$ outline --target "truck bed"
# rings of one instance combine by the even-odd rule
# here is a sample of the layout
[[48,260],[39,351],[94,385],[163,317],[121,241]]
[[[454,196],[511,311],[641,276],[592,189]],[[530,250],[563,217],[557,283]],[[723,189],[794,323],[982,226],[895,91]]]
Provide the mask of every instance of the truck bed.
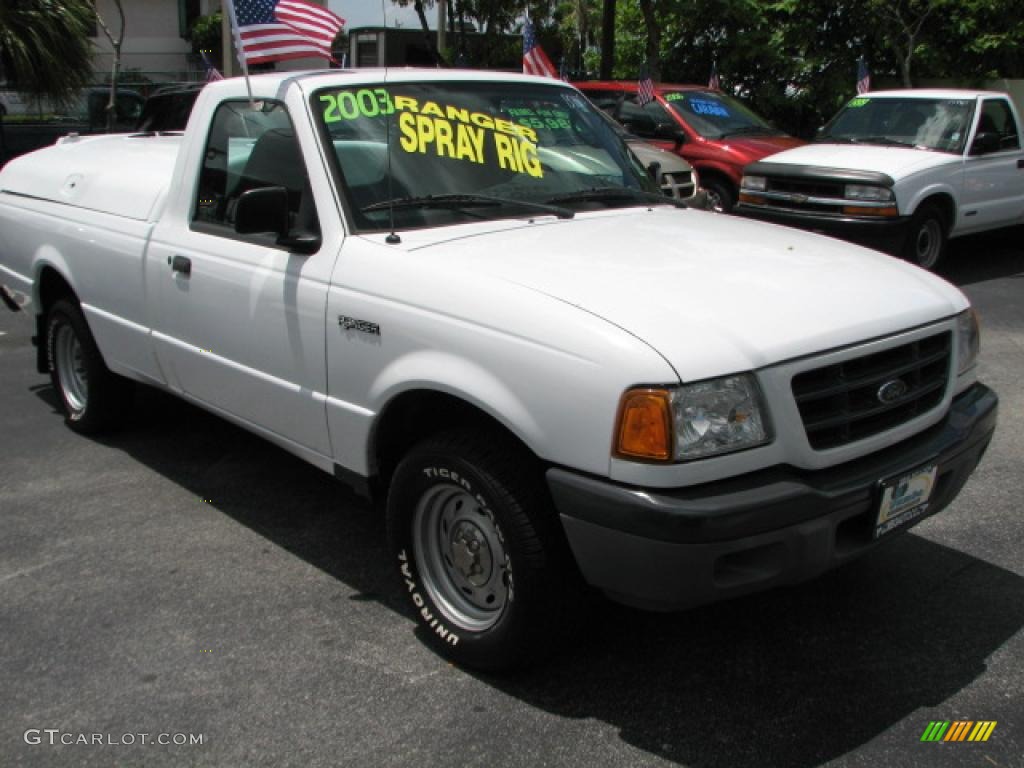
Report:
[[120,134],[88,137],[69,136],[61,140],[55,145],[12,160],[5,168],[1,191],[70,205],[138,220],[152,220],[157,206],[169,185],[182,137],[140,134]]

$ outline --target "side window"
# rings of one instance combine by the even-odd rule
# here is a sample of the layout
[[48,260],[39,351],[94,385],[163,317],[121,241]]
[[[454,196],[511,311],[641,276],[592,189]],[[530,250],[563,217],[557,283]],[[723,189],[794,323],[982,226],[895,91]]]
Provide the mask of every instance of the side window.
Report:
[[984,101],[978,127],[978,133],[996,133],[1000,139],[1000,149],[1005,150],[1020,149],[1019,131],[1014,116],[1007,103],[1004,99],[988,99]]
[[662,105],[655,101],[649,102],[642,106],[637,103],[635,95],[622,103],[620,115],[620,122],[638,136],[646,138],[656,137],[658,127],[664,125],[675,127],[675,122]]
[[307,173],[292,123],[283,105],[275,102],[257,102],[255,107],[247,101],[230,101],[219,105],[212,122],[200,175],[193,219],[195,223],[224,225],[226,234],[233,231],[235,209],[239,197],[248,190],[280,186],[287,190],[292,224],[308,232],[320,232]]

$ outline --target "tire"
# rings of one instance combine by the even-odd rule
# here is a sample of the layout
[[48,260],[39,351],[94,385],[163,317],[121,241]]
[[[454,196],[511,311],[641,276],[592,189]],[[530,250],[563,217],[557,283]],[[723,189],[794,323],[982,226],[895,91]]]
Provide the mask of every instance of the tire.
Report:
[[493,672],[522,667],[538,660],[557,645],[573,562],[533,457],[504,439],[486,440],[475,434],[453,432],[431,438],[414,447],[401,461],[393,476],[387,506],[388,541],[407,597],[427,643],[448,660],[467,667]]
[[701,183],[707,194],[708,200],[708,210],[721,213],[731,213],[736,201],[736,192],[729,183],[713,177],[706,179],[702,177]]
[[119,425],[122,414],[127,411],[131,396],[131,383],[112,373],[105,365],[79,305],[71,299],[61,299],[54,303],[47,316],[46,330],[47,358],[51,380],[65,415],[65,422],[71,429],[84,434],[97,434]]
[[945,214],[937,205],[924,204],[913,216],[904,246],[903,258],[927,270],[934,270],[945,254],[947,239],[947,226]]

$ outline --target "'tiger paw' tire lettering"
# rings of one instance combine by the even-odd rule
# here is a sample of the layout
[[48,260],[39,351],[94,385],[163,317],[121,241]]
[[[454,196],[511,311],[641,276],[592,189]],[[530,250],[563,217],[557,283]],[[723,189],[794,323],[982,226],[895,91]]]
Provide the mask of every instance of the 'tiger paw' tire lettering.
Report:
[[465,666],[494,671],[509,669],[536,659],[551,648],[551,628],[558,623],[565,593],[568,552],[543,485],[539,465],[529,453],[500,434],[487,440],[465,432],[454,432],[427,439],[412,449],[400,463],[393,476],[387,506],[388,538],[406,594],[426,640],[440,655]]

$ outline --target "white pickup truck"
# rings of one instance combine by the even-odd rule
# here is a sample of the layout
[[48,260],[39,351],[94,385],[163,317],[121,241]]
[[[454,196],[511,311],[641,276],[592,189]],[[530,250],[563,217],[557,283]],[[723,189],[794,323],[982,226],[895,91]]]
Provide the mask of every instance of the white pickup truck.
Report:
[[987,91],[910,89],[867,93],[851,100],[820,132],[814,143],[773,155],[744,169],[738,214],[828,233],[892,251],[929,270],[938,265],[950,238],[1024,223],[1024,158],[1019,115],[1007,93]]
[[643,169],[578,90],[553,80],[492,73],[361,70],[254,77],[251,101],[241,78],[211,84],[201,93],[184,134],[73,138],[12,162],[0,172],[0,277],[5,303],[35,318],[39,371],[49,373],[72,428],[86,433],[106,428],[126,409],[130,381],[161,387],[249,429],[385,502],[389,542],[404,593],[432,646],[460,664],[493,669],[523,663],[552,644],[582,580],[620,601],[657,610],[684,607],[806,579],[855,557],[950,503],[980,460],[996,427],[997,397],[976,379],[979,332],[970,304],[955,287],[903,261],[823,237],[694,210],[661,196]]

